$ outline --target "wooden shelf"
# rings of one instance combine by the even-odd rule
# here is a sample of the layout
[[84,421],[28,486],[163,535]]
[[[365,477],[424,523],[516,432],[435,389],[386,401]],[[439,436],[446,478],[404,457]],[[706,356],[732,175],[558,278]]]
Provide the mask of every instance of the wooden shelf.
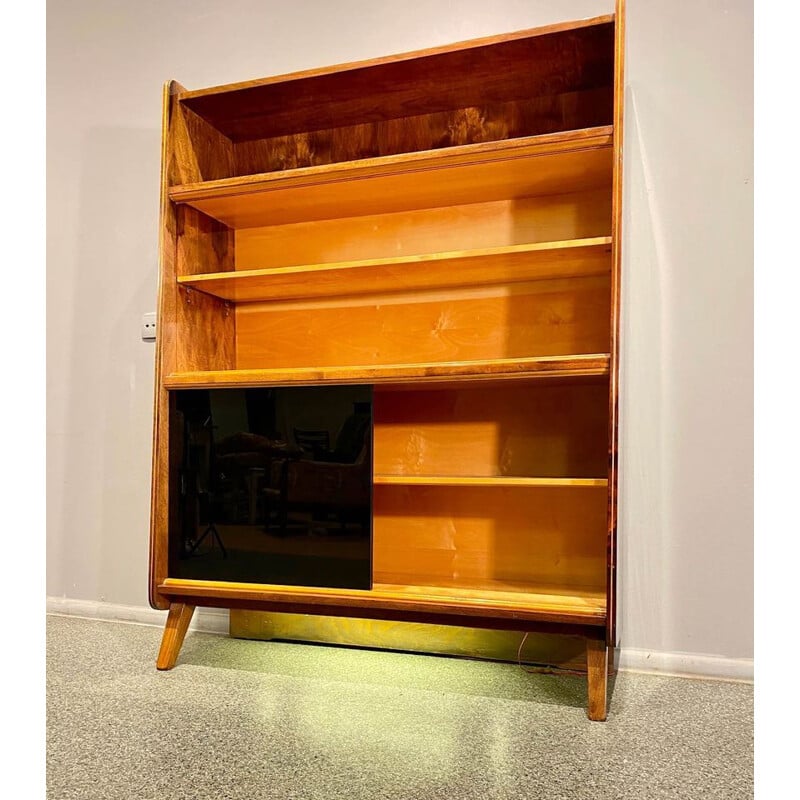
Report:
[[514,199],[537,195],[559,194],[610,186],[612,173],[612,126],[606,126],[566,132],[352,161],[170,187],[169,200],[191,206],[233,228],[243,228],[472,203]]
[[595,237],[566,241],[546,242],[473,250],[345,262],[182,276],[177,277],[178,283],[232,302],[249,302],[319,297],[339,297],[347,295],[440,288],[452,286],[472,286],[546,279],[610,274],[611,237]]
[[373,478],[374,485],[422,486],[525,487],[607,487],[607,478],[552,478],[530,477],[500,476],[436,476],[375,474]]
[[476,380],[516,380],[608,375],[610,358],[608,353],[475,361],[392,365],[275,369],[229,370],[173,373],[164,378],[165,389],[196,388],[219,388],[361,383],[366,384],[451,381],[455,379]]
[[349,609],[348,616],[356,609],[377,612],[398,611],[469,617],[492,617],[511,619],[516,622],[543,621],[585,625],[604,625],[606,618],[606,595],[603,589],[555,586],[543,584],[490,581],[470,585],[430,586],[393,583],[374,583],[372,590],[331,589],[167,578],[159,587],[164,594],[172,598],[182,597],[200,600],[212,605],[214,600],[281,609],[326,609],[333,615],[337,609]]
[[443,585],[437,580],[437,585],[400,584],[396,583],[374,583],[372,591],[384,595],[401,597],[408,600],[430,599],[435,602],[483,606],[488,605],[513,607],[518,609],[534,610],[543,614],[552,613],[587,616],[602,620],[605,614],[606,599],[604,590],[578,587],[565,587],[542,584],[495,581],[472,581],[469,586],[454,582],[450,585]]

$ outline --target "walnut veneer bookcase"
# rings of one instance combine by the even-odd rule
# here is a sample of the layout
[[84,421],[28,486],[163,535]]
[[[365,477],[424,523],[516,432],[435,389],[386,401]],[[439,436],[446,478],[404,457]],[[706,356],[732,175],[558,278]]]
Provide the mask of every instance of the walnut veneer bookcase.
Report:
[[[150,602],[169,613],[157,667],[172,668],[195,606],[215,606],[561,633],[586,637],[589,718],[605,719],[608,670],[614,655],[622,97],[622,21],[620,5],[615,14],[363,62],[194,91],[170,81],[164,90],[159,318],[150,566]],[[184,579],[170,573],[170,530],[175,524],[175,434],[170,411],[184,389],[335,385],[369,384],[373,388],[372,588],[367,590]]]

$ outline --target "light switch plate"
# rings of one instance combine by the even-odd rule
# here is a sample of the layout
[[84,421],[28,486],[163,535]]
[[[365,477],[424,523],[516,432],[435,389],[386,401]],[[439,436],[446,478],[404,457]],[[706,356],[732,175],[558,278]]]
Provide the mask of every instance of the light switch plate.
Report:
[[156,338],[156,312],[152,312],[143,314],[141,325],[141,336],[144,341],[154,341]]

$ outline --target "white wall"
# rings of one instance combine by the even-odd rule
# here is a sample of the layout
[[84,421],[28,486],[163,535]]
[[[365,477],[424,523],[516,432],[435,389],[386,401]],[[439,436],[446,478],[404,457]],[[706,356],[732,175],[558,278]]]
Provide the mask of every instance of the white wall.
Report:
[[[48,7],[48,595],[142,606],[146,600],[154,345],[139,340],[140,314],[155,309],[161,84],[171,77],[192,88],[383,55],[611,11],[611,0],[482,0],[389,2],[308,0],[288,4],[271,0],[73,0]],[[626,199],[623,319],[621,498],[621,631],[626,648],[752,658],[752,12],[748,1],[629,0],[626,130]]]

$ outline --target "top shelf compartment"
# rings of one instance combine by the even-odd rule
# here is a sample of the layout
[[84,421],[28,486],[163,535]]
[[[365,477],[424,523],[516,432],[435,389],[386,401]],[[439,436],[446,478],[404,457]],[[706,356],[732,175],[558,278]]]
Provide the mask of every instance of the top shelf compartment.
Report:
[[[169,112],[170,146],[165,158],[167,184],[173,188],[196,183],[321,167],[435,151],[444,152],[466,146],[491,144],[612,125],[614,101],[614,15],[587,19],[377,59],[193,91],[171,82]],[[244,227],[254,223],[240,220],[234,227]]]
[[[380,125],[398,119],[418,118],[417,139],[441,136],[436,127],[441,124],[446,135],[456,119],[464,126],[461,112],[475,108],[485,128],[491,128],[512,109],[519,118],[515,125],[529,135],[609,123],[612,104],[614,16],[608,15],[372,60],[183,93],[177,99],[234,144],[358,126]],[[484,137],[511,138],[495,130],[484,130]],[[390,127],[368,132],[391,139]],[[456,118],[445,116],[456,111]]]
[[574,192],[611,186],[612,170],[612,126],[391,156],[181,185],[170,188],[169,197],[175,203],[186,204],[235,229],[392,212]]

